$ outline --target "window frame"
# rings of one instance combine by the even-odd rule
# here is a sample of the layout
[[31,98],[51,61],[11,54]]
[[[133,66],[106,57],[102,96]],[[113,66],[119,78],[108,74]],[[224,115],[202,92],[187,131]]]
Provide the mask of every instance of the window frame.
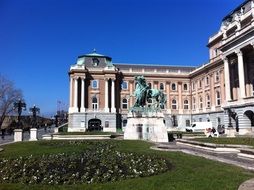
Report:
[[[184,91],[188,91],[188,84],[186,83],[183,84],[183,89]],[[185,90],[185,86],[186,84],[186,88]]]
[[203,99],[201,95],[199,98],[199,109],[203,109]]
[[[171,90],[173,91],[177,91],[177,87],[176,83],[172,83],[171,86]],[[173,84],[175,87],[175,89],[173,89]]]
[[[206,94],[206,106],[207,108],[211,108],[211,104],[210,95],[208,94]],[[209,98],[208,99],[208,97],[209,97]]]
[[193,104],[192,107],[194,111],[196,108],[196,98],[194,96],[192,100],[193,101],[192,104]]
[[[185,99],[183,103],[184,107],[184,110],[188,110],[189,108],[189,100],[187,99]],[[186,102],[187,100],[187,104]],[[187,105],[187,109],[186,107]]]
[[[173,110],[177,110],[177,100],[176,99],[172,99],[171,104],[171,109]],[[173,103],[174,100],[175,103]]]
[[[123,90],[128,90],[129,85],[128,82],[129,81],[122,81],[121,88]],[[124,82],[126,84],[126,88],[124,88]]]
[[[92,110],[97,111],[99,109],[99,105],[98,98],[95,96],[93,96],[92,99]],[[96,99],[96,102],[93,101]]]
[[[99,80],[92,80],[91,85],[92,89],[98,89],[99,87]],[[94,82],[96,82],[96,87],[94,86]]]
[[[161,82],[160,84],[159,82],[159,90],[165,91],[163,90],[165,90],[165,84]],[[161,85],[163,85],[163,88],[161,90]]]
[[[122,109],[128,109],[128,99],[127,98],[123,98],[122,101],[122,107],[121,105]],[[126,100],[126,102],[123,101]],[[126,107],[127,108],[124,107],[125,105]]]
[[[220,91],[216,91],[216,106],[220,106],[221,104],[221,95]],[[219,94],[219,98],[218,96]]]
[[217,71],[215,73],[215,82],[219,82],[220,80],[220,73],[221,72]]

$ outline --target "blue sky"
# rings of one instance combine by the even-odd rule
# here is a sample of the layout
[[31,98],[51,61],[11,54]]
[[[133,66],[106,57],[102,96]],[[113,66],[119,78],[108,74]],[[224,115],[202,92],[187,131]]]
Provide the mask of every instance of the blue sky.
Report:
[[71,65],[75,63],[78,56],[91,52],[94,47],[97,52],[112,57],[114,63],[126,63],[182,65],[200,65],[208,61],[208,50],[206,46],[209,37],[218,31],[223,17],[244,1],[242,0],[137,0],[21,0],[0,0],[0,74],[15,82],[16,87],[22,89],[28,108],[35,104],[39,106],[43,115],[55,114],[57,107],[57,99],[68,105],[69,91],[68,72]]

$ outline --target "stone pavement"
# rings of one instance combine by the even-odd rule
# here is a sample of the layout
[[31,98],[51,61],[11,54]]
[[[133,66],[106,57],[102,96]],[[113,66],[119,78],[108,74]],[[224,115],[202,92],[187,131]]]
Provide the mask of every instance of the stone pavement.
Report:
[[[208,149],[203,149],[186,145],[184,144],[176,144],[176,142],[172,142],[168,143],[159,143],[155,145],[157,146],[151,147],[153,149],[165,151],[177,151],[197,156],[203,157],[207,159],[213,160],[237,166],[254,172],[254,159],[250,159],[238,157],[237,153],[231,152],[233,153],[221,153],[212,151]],[[238,190],[254,190],[254,179],[252,179],[247,181],[240,185]]]
[[246,181],[239,186],[238,190],[253,190],[254,188],[254,178],[252,179],[251,179],[247,181]]

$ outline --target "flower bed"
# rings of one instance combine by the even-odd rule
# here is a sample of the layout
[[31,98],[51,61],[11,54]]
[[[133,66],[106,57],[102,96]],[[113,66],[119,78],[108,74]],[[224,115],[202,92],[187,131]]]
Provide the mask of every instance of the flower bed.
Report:
[[68,144],[74,144],[78,146],[86,142],[87,146],[82,153],[76,153],[68,154],[64,153],[44,155],[40,156],[41,157],[31,155],[27,157],[7,158],[0,158],[0,183],[13,183],[36,184],[65,184],[94,183],[98,183],[114,181],[130,178],[155,175],[167,171],[171,167],[167,160],[155,156],[121,152],[116,150],[116,143],[108,142],[70,141],[65,142],[53,142],[42,144],[42,146],[68,146]]

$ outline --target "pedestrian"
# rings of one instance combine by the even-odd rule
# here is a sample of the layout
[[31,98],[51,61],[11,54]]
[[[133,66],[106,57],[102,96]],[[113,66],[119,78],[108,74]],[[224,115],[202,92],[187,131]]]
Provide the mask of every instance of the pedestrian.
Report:
[[2,136],[2,140],[4,140],[5,134],[5,130],[7,129],[1,129],[2,134],[1,138]]
[[47,124],[45,122],[44,129],[45,133],[47,130]]

